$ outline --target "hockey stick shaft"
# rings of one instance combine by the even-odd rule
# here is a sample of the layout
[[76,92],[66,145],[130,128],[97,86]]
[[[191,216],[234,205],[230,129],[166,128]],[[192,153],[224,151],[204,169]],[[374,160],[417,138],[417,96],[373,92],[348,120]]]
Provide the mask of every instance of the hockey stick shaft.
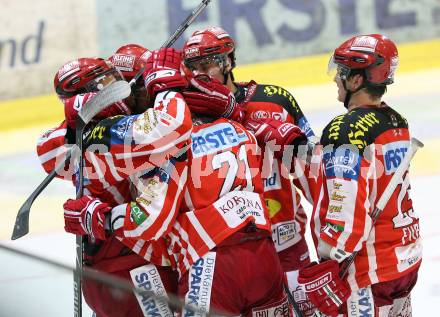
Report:
[[[84,131],[87,125],[93,118],[93,117],[113,103],[127,98],[131,93],[131,85],[124,81],[117,81],[104,88],[86,103],[78,114],[76,121],[76,146],[78,150],[79,158],[79,176],[77,186],[78,187],[76,198],[80,198],[83,196],[84,186],[84,172],[83,147]],[[76,235],[76,268],[74,272],[74,317],[82,317],[82,283],[83,261],[83,237],[80,235]]]
[[[207,7],[211,0],[203,0],[190,14],[179,26],[176,30],[161,47],[164,48],[168,48],[172,46],[175,42],[185,31],[200,14],[203,10]],[[142,75],[145,70],[145,66],[139,70],[139,71],[133,78],[130,82],[130,85],[133,85]]]
[[180,25],[174,33],[162,46],[163,47],[171,47],[174,43],[192,23],[198,16],[208,5],[211,0],[202,0],[202,1],[191,13]]

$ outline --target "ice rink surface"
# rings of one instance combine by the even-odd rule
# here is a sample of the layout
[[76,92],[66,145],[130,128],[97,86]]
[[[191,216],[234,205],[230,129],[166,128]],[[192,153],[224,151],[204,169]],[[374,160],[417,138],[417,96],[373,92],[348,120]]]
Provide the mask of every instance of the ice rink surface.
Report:
[[[440,204],[436,197],[440,194],[440,93],[440,69],[397,75],[397,82],[391,86],[384,100],[408,119],[412,135],[423,141],[426,145],[416,156],[411,168],[411,194],[415,209],[421,219],[421,232],[424,244],[424,260],[420,271],[418,283],[413,292],[413,316],[439,316],[438,307],[440,300]],[[0,204],[1,208],[0,235],[0,243],[19,249],[25,250],[74,266],[74,237],[63,232],[62,204],[67,198],[74,196],[73,188],[67,183],[56,179],[36,201],[31,211],[30,224],[30,234],[16,241],[9,241],[17,211],[26,198],[45,176],[34,153],[36,137],[47,127],[42,126],[26,130],[0,133],[1,142],[0,153]],[[0,250],[1,267],[0,274],[0,316],[71,316],[73,312],[72,275],[47,266]],[[344,107],[336,102],[336,87],[333,82],[325,85],[305,87],[290,87],[289,89],[296,98],[317,134],[328,121],[336,115],[344,112]],[[91,316],[88,310],[83,316]]]

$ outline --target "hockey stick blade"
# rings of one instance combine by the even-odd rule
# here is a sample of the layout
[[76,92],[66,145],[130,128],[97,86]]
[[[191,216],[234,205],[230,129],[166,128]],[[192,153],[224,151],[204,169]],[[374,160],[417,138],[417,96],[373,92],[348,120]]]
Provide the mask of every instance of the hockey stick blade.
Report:
[[131,93],[131,88],[128,82],[121,80],[122,81],[117,81],[111,84],[100,91],[92,98],[87,102],[85,107],[83,107],[78,114],[77,123],[83,124],[83,126],[90,122],[100,111],[104,109],[111,104],[124,99],[128,97]]
[[[131,92],[129,84],[124,81],[118,81],[108,86],[98,93],[86,103],[86,106],[81,109],[78,115],[79,115],[82,128],[98,113],[103,109],[110,104],[126,98]],[[14,240],[21,238],[29,232],[29,219],[30,209],[34,201],[39,195],[55,177],[60,170],[64,167],[67,161],[69,161],[72,154],[76,147],[72,147],[67,154],[66,160],[58,164],[54,170],[50,173],[25,201],[18,211],[11,239]]]
[[64,168],[65,164],[69,161],[72,153],[72,149],[73,148],[69,149],[65,160],[59,163],[52,172],[47,175],[46,177],[27,199],[20,208],[17,214],[15,223],[11,238],[11,240],[15,240],[21,238],[29,232],[29,217],[30,209],[34,201],[39,195],[55,177],[60,170]]

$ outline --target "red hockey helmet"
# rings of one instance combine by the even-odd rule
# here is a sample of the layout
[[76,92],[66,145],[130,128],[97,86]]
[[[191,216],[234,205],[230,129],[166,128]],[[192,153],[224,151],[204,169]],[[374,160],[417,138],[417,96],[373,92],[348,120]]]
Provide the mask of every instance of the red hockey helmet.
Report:
[[140,45],[134,44],[126,44],[128,45],[121,46],[109,59],[115,66],[123,75],[126,80],[129,81],[137,74],[142,67],[144,67],[148,58],[151,54],[151,51],[144,47]]
[[192,70],[194,69],[196,64],[198,65],[201,61],[205,61],[206,63],[214,61],[218,63],[225,62],[224,58],[228,55],[231,59],[231,65],[233,69],[235,66],[235,43],[228,33],[220,27],[210,27],[194,32],[192,35],[186,42],[183,48],[183,57],[185,66]]
[[395,43],[388,38],[379,34],[372,34],[353,37],[341,44],[335,51],[329,62],[329,71],[337,66],[338,76],[346,80],[352,70],[364,70],[368,84],[377,85],[385,85],[392,84],[394,80],[394,74],[398,64],[398,53]]
[[79,59],[71,61],[63,65],[57,72],[54,79],[54,87],[56,92],[60,98],[68,98],[78,94],[100,90],[112,82],[118,80],[123,80],[123,78],[119,71],[114,67],[112,63],[101,58],[79,58]]

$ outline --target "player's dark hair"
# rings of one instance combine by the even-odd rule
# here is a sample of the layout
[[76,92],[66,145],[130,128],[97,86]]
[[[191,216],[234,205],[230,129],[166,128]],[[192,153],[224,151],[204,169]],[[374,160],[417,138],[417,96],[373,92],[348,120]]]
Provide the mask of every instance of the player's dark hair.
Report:
[[365,84],[364,85],[365,90],[371,97],[371,99],[379,99],[384,95],[387,90],[387,89],[386,85],[374,85],[367,82],[367,78],[364,70],[362,69],[352,69],[349,74],[348,78],[351,78],[356,75],[361,75],[363,78]]

